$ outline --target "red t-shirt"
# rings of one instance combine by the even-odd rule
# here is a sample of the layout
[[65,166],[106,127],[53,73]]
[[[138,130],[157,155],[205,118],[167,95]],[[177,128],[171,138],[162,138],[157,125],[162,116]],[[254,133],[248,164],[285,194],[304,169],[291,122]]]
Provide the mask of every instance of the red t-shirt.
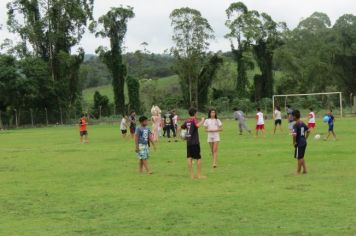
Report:
[[87,129],[87,123],[85,118],[81,118],[80,121],[80,131],[86,131]]

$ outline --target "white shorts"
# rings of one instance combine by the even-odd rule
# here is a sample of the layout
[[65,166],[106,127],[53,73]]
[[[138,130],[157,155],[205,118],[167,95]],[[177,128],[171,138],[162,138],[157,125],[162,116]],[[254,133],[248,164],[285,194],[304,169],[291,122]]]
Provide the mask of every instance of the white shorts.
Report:
[[221,141],[220,140],[220,136],[219,133],[212,133],[208,134],[208,143],[217,142]]

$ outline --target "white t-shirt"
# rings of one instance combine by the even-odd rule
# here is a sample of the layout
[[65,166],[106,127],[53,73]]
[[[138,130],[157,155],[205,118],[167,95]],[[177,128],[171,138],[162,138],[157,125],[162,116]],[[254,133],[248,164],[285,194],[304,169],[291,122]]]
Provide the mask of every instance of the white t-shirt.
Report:
[[[205,127],[209,130],[217,130],[222,127],[222,122],[218,119],[212,119],[208,118],[210,119],[206,119],[204,123],[204,127]],[[219,132],[208,132],[208,139],[211,138],[215,138],[219,139]]]
[[176,115],[174,115],[173,120],[173,125],[177,125],[178,120],[178,116]]
[[282,119],[281,115],[281,111],[277,110],[275,110],[274,115],[275,120],[281,120]]
[[127,122],[125,118],[122,118],[120,125],[120,130],[127,130]]
[[264,125],[264,116],[262,112],[258,112],[256,115],[257,125]]
[[309,115],[309,123],[315,123],[315,113],[314,112],[310,112]]

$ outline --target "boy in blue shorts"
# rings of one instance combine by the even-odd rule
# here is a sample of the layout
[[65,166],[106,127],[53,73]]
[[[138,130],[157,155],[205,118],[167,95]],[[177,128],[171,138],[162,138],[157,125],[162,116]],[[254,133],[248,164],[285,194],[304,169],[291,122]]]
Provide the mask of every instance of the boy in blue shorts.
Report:
[[144,116],[143,116],[138,119],[140,120],[139,121],[141,126],[136,129],[135,134],[135,150],[137,154],[139,161],[139,172],[142,173],[144,168],[148,174],[152,174],[151,170],[150,172],[148,165],[149,153],[150,142],[153,146],[155,150],[155,146],[153,140],[153,136],[149,128],[147,128],[148,122],[148,118]]
[[295,153],[294,157],[298,160],[297,170],[296,175],[300,175],[302,168],[303,170],[303,174],[307,174],[307,170],[304,158],[305,153],[307,145],[307,141],[310,131],[307,125],[300,120],[301,115],[299,110],[295,110],[292,112],[293,120],[296,122],[294,123],[292,132],[293,138],[293,145],[295,149]]
[[328,115],[328,136],[323,140],[327,141],[325,140],[329,139],[330,135],[332,134],[334,138],[335,141],[336,139],[336,135],[334,131],[334,126],[335,118],[332,113],[332,110],[330,110],[327,115]]

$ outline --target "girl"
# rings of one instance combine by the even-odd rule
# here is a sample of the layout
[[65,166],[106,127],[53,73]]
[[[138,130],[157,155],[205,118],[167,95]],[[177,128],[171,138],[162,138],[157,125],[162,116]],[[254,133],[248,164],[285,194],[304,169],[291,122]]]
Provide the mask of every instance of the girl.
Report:
[[152,119],[151,117],[152,125],[152,137],[154,142],[157,142],[159,137],[161,124],[161,118],[160,111],[158,107],[153,107],[155,108],[151,110],[152,114]]
[[218,147],[220,140],[220,133],[222,130],[222,122],[217,118],[217,114],[216,110],[211,109],[213,110],[209,110],[208,117],[208,119],[204,121],[204,126],[206,130],[207,133],[208,131],[208,140],[213,158],[213,168],[217,168]]
[[122,134],[122,138],[124,138],[125,139],[127,134],[128,122],[128,118],[127,116],[123,116],[123,118],[121,120],[120,125],[120,129]]
[[275,135],[277,128],[278,125],[280,130],[282,133],[282,119],[281,110],[279,106],[277,106],[274,112],[274,118],[275,122],[274,133]]

